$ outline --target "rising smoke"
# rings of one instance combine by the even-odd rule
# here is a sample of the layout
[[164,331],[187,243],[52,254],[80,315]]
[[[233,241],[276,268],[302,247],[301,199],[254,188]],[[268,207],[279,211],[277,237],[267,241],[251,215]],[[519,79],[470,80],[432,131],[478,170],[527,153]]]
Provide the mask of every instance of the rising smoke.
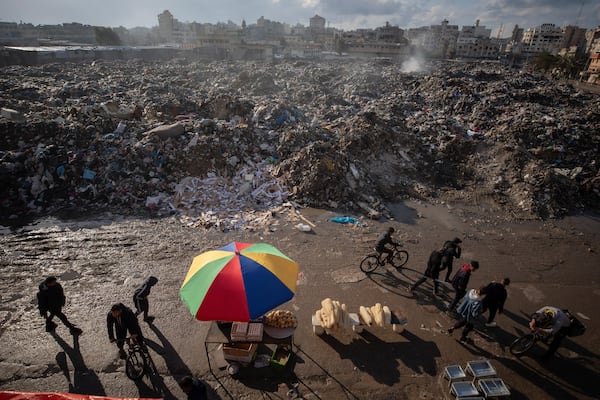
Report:
[[409,73],[422,72],[425,66],[425,62],[423,58],[419,56],[411,56],[409,59],[404,61],[401,65],[401,72],[405,73]]

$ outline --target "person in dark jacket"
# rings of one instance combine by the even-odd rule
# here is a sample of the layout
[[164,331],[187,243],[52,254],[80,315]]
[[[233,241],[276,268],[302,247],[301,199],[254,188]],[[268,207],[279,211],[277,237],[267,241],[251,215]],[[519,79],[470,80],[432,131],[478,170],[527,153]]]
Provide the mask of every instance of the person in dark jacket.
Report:
[[461,254],[461,248],[460,243],[462,243],[461,239],[456,237],[451,241],[446,241],[440,251],[442,254],[442,265],[441,270],[446,270],[446,274],[445,281],[450,283],[450,276],[452,272],[453,268],[453,262],[454,258],[460,258]]
[[132,310],[121,303],[113,305],[107,316],[107,324],[108,336],[111,343],[117,342],[116,343],[119,350],[119,354],[122,359],[125,359],[126,354],[123,348],[125,339],[128,331],[132,339],[139,341],[143,341],[143,337],[137,318]]
[[387,256],[385,261],[392,264],[393,250],[385,246],[388,245],[396,246],[400,244],[392,239],[395,230],[393,227],[389,227],[385,233],[381,235],[376,244],[375,249],[380,255],[387,254]]
[[46,321],[46,332],[53,332],[58,325],[51,320],[56,316],[62,321],[65,326],[69,328],[72,335],[79,335],[83,332],[70,322],[62,311],[62,309],[66,302],[66,298],[62,286],[57,282],[57,278],[53,276],[48,276],[39,286],[39,292],[37,293],[38,307],[40,314]]
[[188,400],[207,400],[207,389],[205,384],[199,380],[194,378],[190,376],[186,376],[179,380],[179,385],[184,393],[186,393]]
[[150,294],[151,288],[159,281],[155,276],[150,276],[143,284],[134,291],[133,300],[136,310],[136,316],[143,313],[143,320],[151,324],[155,317],[148,315],[149,310],[149,306],[148,295]]
[[507,298],[506,286],[510,285],[510,279],[507,277],[500,282],[491,282],[486,287],[486,292],[487,294],[482,303],[483,311],[489,310],[489,314],[486,326],[489,327],[494,327],[497,325],[494,319],[497,312],[501,314],[503,311],[504,304]]
[[452,285],[455,291],[455,296],[453,300],[448,307],[448,312],[451,312],[460,300],[464,297],[466,293],[466,289],[472,272],[479,269],[479,265],[478,261],[471,261],[470,264],[466,264],[462,266],[460,270],[456,272],[456,273],[452,280]]
[[424,275],[411,286],[408,289],[408,291],[411,295],[415,289],[427,280],[427,278],[431,278],[433,281],[433,294],[437,296],[438,292],[439,282],[438,284],[439,275],[441,268],[442,259],[442,255],[439,251],[435,250],[430,254]]

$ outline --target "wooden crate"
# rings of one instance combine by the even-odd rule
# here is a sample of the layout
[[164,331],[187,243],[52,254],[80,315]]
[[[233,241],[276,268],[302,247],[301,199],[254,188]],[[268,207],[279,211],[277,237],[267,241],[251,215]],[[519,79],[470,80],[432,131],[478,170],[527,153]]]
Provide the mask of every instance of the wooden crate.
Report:
[[228,344],[224,344],[222,349],[225,360],[232,361],[237,361],[247,363],[251,362],[253,359],[258,347],[256,343],[230,343]]

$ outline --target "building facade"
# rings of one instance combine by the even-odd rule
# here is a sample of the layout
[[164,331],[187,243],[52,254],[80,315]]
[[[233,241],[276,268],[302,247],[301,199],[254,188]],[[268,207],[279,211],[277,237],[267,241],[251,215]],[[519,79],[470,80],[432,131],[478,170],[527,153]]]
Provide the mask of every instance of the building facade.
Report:
[[557,27],[553,24],[547,23],[540,26],[527,29],[524,33],[522,41],[521,41],[523,53],[533,54],[546,52],[552,54],[557,54],[560,49],[563,38],[563,33],[561,28]]

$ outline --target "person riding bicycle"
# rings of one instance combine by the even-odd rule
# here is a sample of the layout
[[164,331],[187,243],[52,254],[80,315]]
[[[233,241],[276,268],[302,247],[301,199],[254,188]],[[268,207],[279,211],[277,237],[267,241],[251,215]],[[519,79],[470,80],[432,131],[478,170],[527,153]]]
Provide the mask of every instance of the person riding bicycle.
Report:
[[111,343],[116,342],[119,352],[120,359],[126,359],[126,354],[124,350],[124,344],[128,331],[131,337],[131,338],[143,344],[143,336],[137,318],[132,310],[121,303],[117,303],[112,306],[110,311],[107,315],[107,324],[108,336]]
[[543,359],[548,359],[555,353],[563,339],[568,334],[571,323],[571,320],[567,314],[560,309],[550,306],[544,306],[533,314],[529,324],[530,329],[534,332],[539,332],[545,334],[547,340],[551,339],[548,351],[544,354]]
[[385,253],[388,256],[384,260],[393,265],[392,258],[395,251],[385,246],[387,245],[397,246],[400,244],[394,241],[392,237],[395,231],[394,227],[389,227],[385,233],[380,236],[374,249],[379,253],[380,257]]

